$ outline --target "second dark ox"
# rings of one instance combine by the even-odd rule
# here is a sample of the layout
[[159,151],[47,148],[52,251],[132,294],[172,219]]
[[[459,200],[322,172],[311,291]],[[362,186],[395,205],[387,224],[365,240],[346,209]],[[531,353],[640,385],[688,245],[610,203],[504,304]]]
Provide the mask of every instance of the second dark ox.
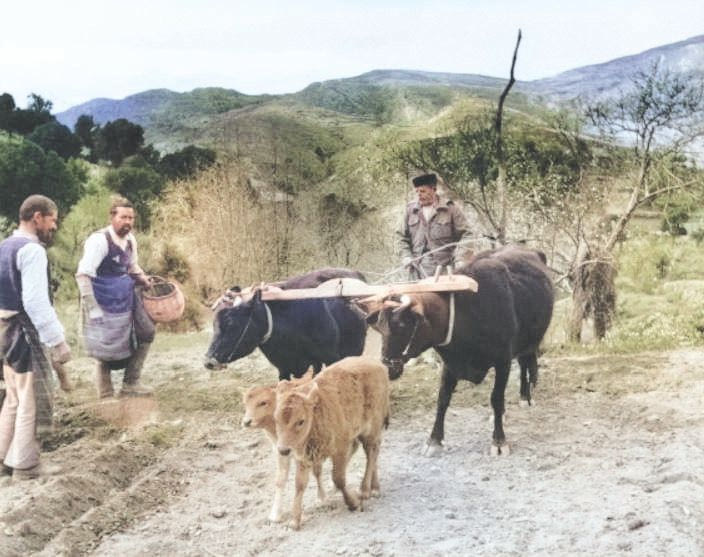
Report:
[[401,376],[405,363],[433,346],[444,362],[438,398],[436,418],[427,447],[433,453],[440,448],[444,437],[444,418],[458,380],[465,379],[479,385],[491,368],[495,368],[495,378],[491,398],[494,416],[492,454],[509,453],[503,428],[504,396],[512,359],[517,357],[521,370],[521,399],[530,404],[531,388],[535,386],[538,377],[537,350],[551,320],[554,301],[553,286],[548,274],[543,253],[527,249],[511,247],[481,253],[455,272],[473,277],[479,285],[476,293],[435,294],[429,293],[380,300],[371,300],[362,306],[368,314],[367,321],[382,334],[382,357],[392,380]]

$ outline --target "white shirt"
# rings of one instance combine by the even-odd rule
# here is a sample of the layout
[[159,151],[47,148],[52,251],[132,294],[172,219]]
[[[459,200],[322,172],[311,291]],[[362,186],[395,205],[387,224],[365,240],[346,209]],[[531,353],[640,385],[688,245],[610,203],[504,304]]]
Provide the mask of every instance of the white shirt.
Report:
[[91,277],[95,277],[99,266],[108,254],[109,250],[108,242],[105,236],[107,230],[110,234],[112,241],[122,249],[125,250],[129,241],[132,246],[132,261],[128,271],[130,274],[135,273],[140,274],[143,272],[138,263],[136,237],[130,232],[124,237],[117,236],[111,224],[109,226],[96,232],[91,234],[86,240],[84,246],[84,252],[77,269],[76,275],[86,275]]
[[[55,346],[65,341],[64,329],[59,320],[49,298],[49,289],[47,273],[48,261],[45,248],[38,242],[37,236],[20,230],[15,230],[12,236],[21,236],[33,240],[20,248],[16,255],[16,263],[21,275],[22,293],[22,303],[25,311],[38,332],[41,342],[51,347]],[[16,312],[5,312],[4,317],[8,317]]]

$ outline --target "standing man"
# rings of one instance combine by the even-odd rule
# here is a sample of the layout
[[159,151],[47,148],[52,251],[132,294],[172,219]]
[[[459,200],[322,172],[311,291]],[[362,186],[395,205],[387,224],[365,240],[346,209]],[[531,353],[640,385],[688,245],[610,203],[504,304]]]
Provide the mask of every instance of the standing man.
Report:
[[132,231],[135,216],[133,205],[124,197],[115,197],[110,208],[110,224],[105,228],[91,234],[85,242],[83,256],[79,263],[76,276],[80,294],[84,320],[83,335],[87,352],[98,360],[96,380],[98,396],[103,399],[115,395],[110,371],[125,368],[120,396],[148,396],[153,393],[150,388],[140,384],[141,371],[155,333],[154,324],[145,312],[141,297],[141,288],[149,286],[150,280],[138,264],[137,243]]
[[3,373],[6,386],[6,395],[0,411],[0,458],[3,462],[1,474],[11,474],[14,480],[30,479],[58,471],[49,467],[40,468],[38,441],[36,437],[38,417],[45,424],[51,424],[51,395],[49,385],[51,370],[44,347],[48,347],[49,357],[55,366],[69,361],[71,353],[64,336],[64,330],[51,303],[49,287],[48,264],[45,246],[51,245],[57,226],[58,206],[50,199],[41,195],[32,195],[23,202],[19,211],[19,226],[10,237],[0,243],[0,357],[3,361]]
[[451,265],[467,251],[467,247],[456,243],[470,236],[470,232],[466,218],[460,209],[450,200],[440,198],[437,194],[437,176],[432,173],[418,176],[412,180],[418,199],[408,204],[405,212],[403,224],[397,233],[404,267],[408,269],[411,280],[433,276],[437,265],[445,266]]

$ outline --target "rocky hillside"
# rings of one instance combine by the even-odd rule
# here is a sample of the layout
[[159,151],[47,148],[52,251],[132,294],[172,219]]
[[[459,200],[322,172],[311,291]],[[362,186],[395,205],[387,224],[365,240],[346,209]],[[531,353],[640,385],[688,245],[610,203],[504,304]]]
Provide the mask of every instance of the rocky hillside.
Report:
[[629,77],[638,71],[647,71],[655,62],[674,73],[690,74],[700,78],[704,78],[704,34],[679,42],[654,48],[635,55],[620,58],[604,63],[586,66],[564,72],[553,77],[518,84],[518,89],[527,93],[540,96],[552,100],[567,100],[579,97],[607,97],[616,94],[627,85]]

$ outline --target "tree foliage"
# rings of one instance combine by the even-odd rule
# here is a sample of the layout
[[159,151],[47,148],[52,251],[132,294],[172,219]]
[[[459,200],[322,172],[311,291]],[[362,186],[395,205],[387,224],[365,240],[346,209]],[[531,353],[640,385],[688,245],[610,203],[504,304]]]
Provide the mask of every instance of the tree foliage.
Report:
[[24,140],[17,141],[0,141],[0,213],[13,221],[17,219],[17,212],[22,201],[31,194],[44,194],[56,202],[61,212],[65,212],[79,199],[82,192],[82,176],[76,167],[66,164],[53,150],[46,153],[34,143]]
[[72,157],[76,157],[80,154],[81,146],[81,142],[79,138],[71,132],[69,128],[53,120],[35,128],[27,137],[27,139],[37,144],[46,152],[53,151],[63,159],[66,160]]
[[190,178],[214,164],[216,159],[216,153],[212,149],[202,148],[193,145],[189,145],[183,149],[166,155],[158,162],[158,169],[167,179],[181,179]]
[[148,227],[151,220],[151,211],[150,204],[163,190],[166,180],[157,172],[141,157],[137,155],[126,160],[124,164],[118,168],[109,170],[105,177],[105,183],[108,188],[128,198],[135,205],[143,227]]
[[108,122],[102,127],[97,130],[95,141],[95,146],[97,158],[111,162],[115,166],[119,166],[125,158],[137,154],[144,144],[144,131],[142,127],[133,123],[126,119],[121,118],[114,121]]

